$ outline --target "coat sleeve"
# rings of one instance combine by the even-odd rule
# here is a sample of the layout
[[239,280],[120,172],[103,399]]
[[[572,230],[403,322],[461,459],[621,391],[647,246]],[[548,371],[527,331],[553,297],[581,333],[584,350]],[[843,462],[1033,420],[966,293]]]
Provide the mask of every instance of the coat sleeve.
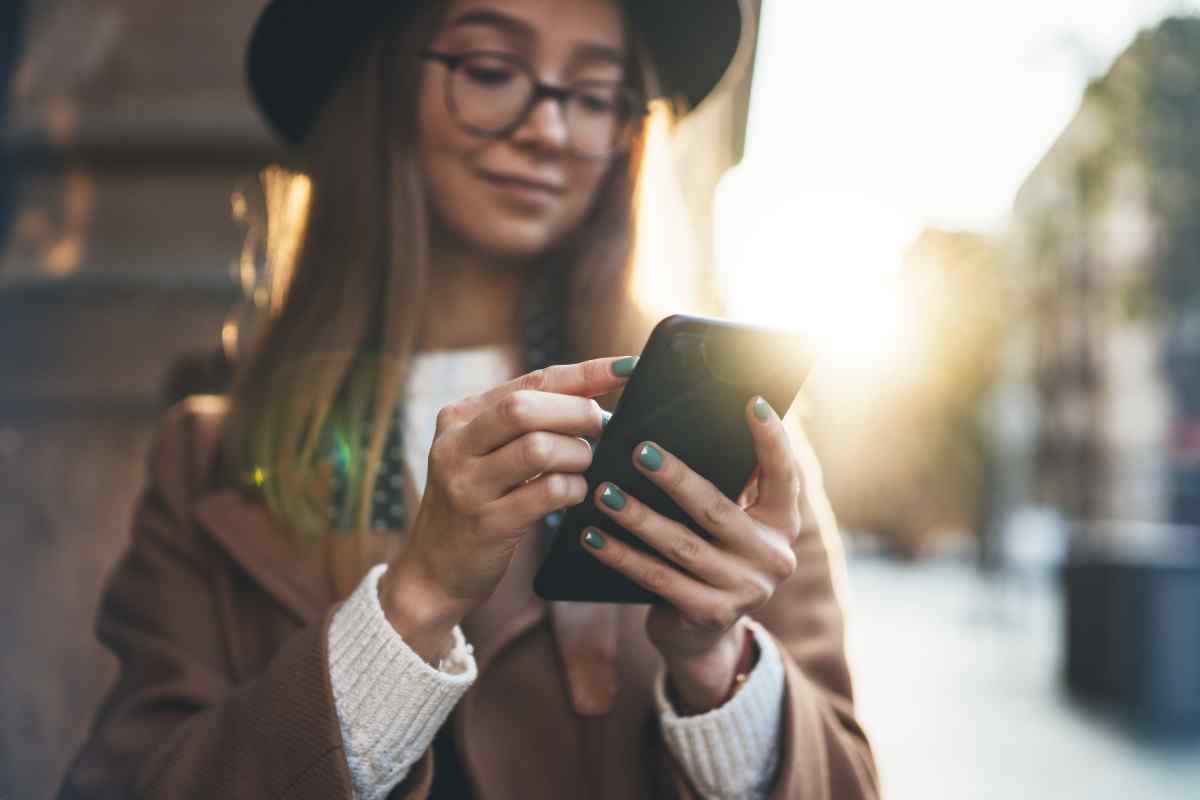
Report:
[[[321,620],[292,634],[258,677],[238,683],[232,678],[217,612],[212,576],[215,562],[191,531],[187,469],[191,456],[183,411],[171,411],[153,446],[149,461],[149,482],[135,509],[131,542],[105,585],[96,624],[98,637],[119,661],[119,675],[94,718],[89,736],[70,765],[59,793],[59,799],[201,797],[351,800],[353,792],[332,695],[328,665],[328,629],[335,605]],[[427,750],[391,797],[420,798],[427,796],[432,779],[432,754]]]
[[[855,714],[851,677],[845,653],[845,618],[838,594],[844,565],[837,525],[822,485],[819,466],[806,438],[795,443],[805,478],[803,513],[804,527],[794,547],[798,566],[792,577],[779,587],[770,602],[753,615],[775,639],[783,659],[785,674],[784,710],[779,742],[781,751],[778,770],[769,793],[770,800],[876,800],[880,795],[879,781],[869,741]],[[700,797],[666,747],[661,750],[675,797],[695,800]]]

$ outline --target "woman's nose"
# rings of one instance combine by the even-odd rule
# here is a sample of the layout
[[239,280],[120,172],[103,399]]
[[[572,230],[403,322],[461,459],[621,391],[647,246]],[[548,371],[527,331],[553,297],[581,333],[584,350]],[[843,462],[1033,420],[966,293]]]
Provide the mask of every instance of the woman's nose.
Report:
[[553,97],[540,97],[524,121],[512,134],[513,142],[550,151],[563,151],[568,147],[569,135],[563,101]]

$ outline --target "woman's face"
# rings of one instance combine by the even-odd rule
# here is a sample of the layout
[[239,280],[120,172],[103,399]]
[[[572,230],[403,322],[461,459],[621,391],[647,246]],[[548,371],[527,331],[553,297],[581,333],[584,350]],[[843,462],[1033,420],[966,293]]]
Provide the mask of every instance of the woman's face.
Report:
[[[445,86],[449,68],[443,63],[425,60],[419,95],[420,156],[432,207],[443,226],[469,246],[495,258],[523,261],[537,256],[583,221],[610,162],[582,158],[569,151],[562,104],[544,98],[514,131],[498,139],[464,130],[446,104]],[[488,51],[514,55],[529,64],[540,81],[556,86],[571,86],[583,81],[620,81],[624,78],[625,44],[620,11],[612,0],[451,0],[443,23],[429,49],[453,55],[469,51]]]

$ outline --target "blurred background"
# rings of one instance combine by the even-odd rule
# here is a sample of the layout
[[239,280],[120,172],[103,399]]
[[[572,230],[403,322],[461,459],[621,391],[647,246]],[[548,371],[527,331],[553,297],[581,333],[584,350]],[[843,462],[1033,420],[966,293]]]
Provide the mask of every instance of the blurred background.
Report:
[[[868,6],[801,0],[755,0],[763,22],[741,74],[678,126],[655,114],[648,170],[679,191],[641,199],[647,234],[638,242],[638,300],[657,313],[693,308],[801,331],[818,343],[821,359],[792,415],[813,437],[846,538],[851,645],[860,701],[891,798],[1200,798],[1200,15],[1200,0],[1015,0],[1005,4],[935,0]],[[149,438],[164,407],[185,393],[222,391],[252,310],[262,302],[265,209],[287,201],[259,171],[282,157],[250,105],[242,82],[242,49],[263,0],[151,3],[143,0],[10,0],[0,3],[0,530],[0,798],[48,798],[117,667],[92,636],[98,589],[122,548]],[[671,269],[698,269],[702,297],[674,296]],[[667,231],[690,231],[685,250]]]

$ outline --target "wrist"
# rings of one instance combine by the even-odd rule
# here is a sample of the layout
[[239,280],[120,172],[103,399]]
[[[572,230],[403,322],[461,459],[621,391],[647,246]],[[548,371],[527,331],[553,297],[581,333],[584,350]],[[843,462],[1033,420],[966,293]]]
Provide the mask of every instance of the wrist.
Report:
[[398,560],[391,564],[379,580],[378,587],[379,602],[386,618],[400,637],[426,662],[435,666],[454,646],[453,630],[466,615],[467,610],[461,602],[447,596],[425,573],[410,562]]
[[698,656],[671,658],[666,658],[667,685],[668,695],[676,709],[683,717],[701,714],[723,705],[737,688],[737,679],[748,641],[753,635],[745,624],[738,622],[707,652]]

